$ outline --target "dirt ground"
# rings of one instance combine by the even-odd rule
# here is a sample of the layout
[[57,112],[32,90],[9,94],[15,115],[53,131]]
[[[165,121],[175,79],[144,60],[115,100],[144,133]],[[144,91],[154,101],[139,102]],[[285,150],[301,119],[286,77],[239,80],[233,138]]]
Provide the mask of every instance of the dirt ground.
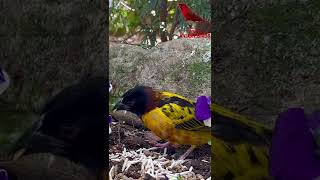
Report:
[[[169,147],[166,152],[167,155],[163,155],[165,150],[163,149],[152,149],[152,145],[147,141],[155,139],[155,137],[152,133],[136,123],[133,125],[128,124],[124,122],[113,122],[111,125],[112,132],[109,136],[109,179],[172,179],[171,177],[176,177],[174,179],[209,179],[211,172],[211,153],[209,145],[204,145],[198,148],[190,154],[182,164],[174,164],[179,157],[186,152],[189,147],[187,146],[181,146],[177,148]],[[143,152],[143,157],[152,157],[155,163],[157,159],[163,159],[160,161],[167,162],[163,167],[163,168],[171,171],[171,173],[160,175],[156,178],[151,175],[142,169],[143,162],[138,160],[139,161],[132,165],[127,170],[121,171],[124,169],[123,165],[126,160],[126,153],[130,152],[132,154],[141,151]],[[128,157],[128,160],[133,160],[134,156]],[[181,178],[177,178],[179,173],[181,174]],[[158,172],[163,172],[166,170],[160,170]],[[157,170],[156,162],[154,166]],[[110,178],[111,174],[113,178]]]

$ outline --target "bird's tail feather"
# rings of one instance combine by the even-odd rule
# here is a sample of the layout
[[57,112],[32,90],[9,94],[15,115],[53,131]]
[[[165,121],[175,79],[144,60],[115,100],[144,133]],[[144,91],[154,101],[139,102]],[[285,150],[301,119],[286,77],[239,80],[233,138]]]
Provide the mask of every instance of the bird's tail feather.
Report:
[[222,139],[227,141],[242,142],[246,142],[256,144],[270,144],[272,135],[272,129],[266,125],[259,123],[256,121],[242,115],[235,113],[230,110],[215,104],[211,104],[211,109],[213,117],[212,126],[212,132],[214,136]]

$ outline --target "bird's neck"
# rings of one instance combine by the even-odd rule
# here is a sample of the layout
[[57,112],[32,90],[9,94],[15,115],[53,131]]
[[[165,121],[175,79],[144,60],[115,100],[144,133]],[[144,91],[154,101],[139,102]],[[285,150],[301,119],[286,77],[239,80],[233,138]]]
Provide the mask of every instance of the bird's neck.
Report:
[[146,110],[146,112],[149,112],[157,107],[159,104],[162,96],[161,93],[153,91],[151,95],[151,97],[150,95],[147,101]]

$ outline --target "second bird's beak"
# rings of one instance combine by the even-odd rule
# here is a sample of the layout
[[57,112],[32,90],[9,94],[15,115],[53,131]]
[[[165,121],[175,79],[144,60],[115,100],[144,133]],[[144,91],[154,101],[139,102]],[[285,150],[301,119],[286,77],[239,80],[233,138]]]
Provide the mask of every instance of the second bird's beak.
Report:
[[121,110],[129,110],[130,109],[129,106],[126,105],[122,103],[122,99],[118,102],[117,103],[113,108],[112,110],[113,112]]

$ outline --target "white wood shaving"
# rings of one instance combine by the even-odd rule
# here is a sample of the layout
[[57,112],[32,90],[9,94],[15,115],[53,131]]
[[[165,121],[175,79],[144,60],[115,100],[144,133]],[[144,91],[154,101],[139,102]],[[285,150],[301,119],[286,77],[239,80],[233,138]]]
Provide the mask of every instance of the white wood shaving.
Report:
[[[125,147],[121,153],[115,153],[109,154],[110,161],[115,162],[123,162],[121,172],[127,172],[132,165],[139,164],[141,165],[141,176],[145,176],[147,174],[156,179],[168,177],[170,179],[177,179],[180,175],[184,178],[189,179],[188,177],[195,177],[195,172],[194,174],[192,165],[189,169],[182,164],[186,161],[180,160],[176,160],[172,159],[172,160],[166,158],[167,154],[167,149],[165,148],[163,153],[164,154],[152,151],[158,149],[157,147],[147,149],[145,148],[141,148],[134,151],[132,150],[128,151]],[[109,179],[112,180],[116,175],[115,169],[113,165],[109,172]],[[206,180],[211,180],[210,178]]]
[[123,173],[126,167],[128,162],[128,158],[126,158],[123,164],[122,169],[122,171]]
[[109,172],[109,180],[113,180],[113,178],[111,177],[113,177],[115,173],[114,171],[114,167],[113,165]]

